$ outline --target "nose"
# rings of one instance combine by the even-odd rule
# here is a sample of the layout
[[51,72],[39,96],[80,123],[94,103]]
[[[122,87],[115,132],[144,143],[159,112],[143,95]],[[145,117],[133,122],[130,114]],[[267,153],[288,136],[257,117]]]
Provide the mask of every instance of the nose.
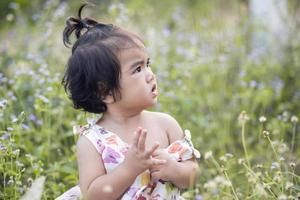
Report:
[[146,76],[146,82],[148,83],[152,82],[155,78],[155,75],[150,68],[149,68],[146,73],[147,73]]

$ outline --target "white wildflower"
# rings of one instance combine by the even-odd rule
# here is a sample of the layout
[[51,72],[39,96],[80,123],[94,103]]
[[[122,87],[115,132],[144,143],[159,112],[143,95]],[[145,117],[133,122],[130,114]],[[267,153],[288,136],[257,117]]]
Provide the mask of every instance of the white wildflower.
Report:
[[238,164],[241,165],[245,163],[245,159],[243,158],[239,158],[238,160]]
[[215,180],[209,180],[208,182],[204,183],[203,187],[209,191],[213,194],[215,195],[219,193],[219,189],[218,185]]
[[239,122],[243,122],[241,123],[248,121],[249,120],[249,116],[247,115],[246,111],[242,111],[239,116],[238,118]]
[[234,156],[234,155],[229,153],[226,153],[225,156],[229,158],[235,157]]
[[265,116],[261,116],[260,118],[259,116],[259,122],[263,123],[267,121],[267,118]]
[[5,99],[4,100],[0,100],[0,110],[4,109],[6,106],[8,101]]
[[285,122],[287,122],[290,115],[290,113],[288,111],[284,111],[282,115],[283,119],[281,119]]
[[212,151],[209,151],[205,153],[204,158],[206,160],[211,158],[212,156]]
[[24,164],[17,160],[16,162],[16,166],[20,168],[24,166]]
[[220,159],[220,161],[226,162],[227,161],[227,157],[223,156],[222,156],[218,159]]
[[294,115],[291,117],[291,122],[293,123],[297,123],[298,121],[298,117]]
[[261,177],[263,175],[261,174],[263,173],[259,172],[254,173],[256,174],[256,177]]
[[212,190],[218,187],[217,186],[217,185],[215,181],[213,180],[209,180],[208,182],[204,183],[204,186],[203,186],[205,189]]
[[227,180],[222,176],[216,176],[215,179],[215,181],[218,185],[227,187],[231,186],[231,182]]
[[246,175],[249,183],[255,183],[256,182],[256,178],[252,173],[248,172],[247,171]]
[[281,194],[278,196],[278,200],[287,200],[287,196],[285,194]]
[[285,161],[285,158],[284,157],[280,157],[279,160],[280,161]]
[[270,133],[268,131],[264,130],[263,133],[264,138],[265,137],[269,137]]
[[13,176],[10,176],[9,181],[8,180],[7,185],[12,185],[14,182]]
[[287,182],[285,186],[286,191],[287,190],[293,187],[295,185],[293,183],[289,182]]
[[28,179],[27,177],[27,182],[31,185],[33,181],[33,180],[30,176]]
[[291,168],[295,168],[296,164],[295,162],[290,162],[289,165]]
[[256,168],[260,168],[259,169],[263,168],[263,165],[261,164],[256,164]]
[[282,179],[281,175],[280,174],[276,174],[273,179],[274,181],[280,183]]
[[282,154],[288,151],[288,147],[287,144],[282,142],[282,144],[281,142],[278,147],[278,151],[281,155]]

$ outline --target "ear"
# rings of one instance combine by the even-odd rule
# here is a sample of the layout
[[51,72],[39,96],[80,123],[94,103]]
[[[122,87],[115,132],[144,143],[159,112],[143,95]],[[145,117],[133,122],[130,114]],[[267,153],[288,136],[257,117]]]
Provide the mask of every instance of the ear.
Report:
[[[114,101],[114,99],[111,91],[109,91],[108,95],[104,96],[101,97],[101,99],[104,103],[109,104],[113,103]],[[97,81],[98,90],[101,91],[107,91],[107,87],[105,83],[104,85],[104,83],[99,81],[98,83]]]
[[114,103],[114,98],[111,92],[108,92],[110,93],[103,98],[102,99],[103,102],[107,104],[111,104]]

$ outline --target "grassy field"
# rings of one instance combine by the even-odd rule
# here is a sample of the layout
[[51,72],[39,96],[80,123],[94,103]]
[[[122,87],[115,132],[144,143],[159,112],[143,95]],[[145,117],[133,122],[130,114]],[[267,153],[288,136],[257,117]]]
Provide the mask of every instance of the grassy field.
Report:
[[[300,146],[299,127],[300,95],[300,22],[298,1],[288,1],[289,18],[285,22],[286,28],[284,33],[277,35],[253,21],[247,1],[218,1],[168,0],[164,1],[128,0],[121,3],[114,1],[96,1],[96,6],[87,9],[83,15],[89,15],[106,22],[114,23],[139,33],[144,37],[152,62],[152,68],[157,75],[160,93],[159,102],[152,110],[166,112],[175,117],[183,128],[191,131],[194,144],[203,156],[199,161],[199,176],[195,187],[184,191],[185,199],[297,199],[300,195]],[[78,124],[86,124],[87,118],[96,116],[73,109],[72,105],[60,84],[67,60],[71,52],[62,45],[62,33],[68,15],[75,15],[80,1],[34,1],[37,5],[23,2],[0,5],[5,14],[0,25],[0,141],[0,199],[19,199],[31,188],[35,193],[36,199],[53,199],[70,187],[78,183],[78,174],[75,154],[77,137],[72,134],[72,126]],[[253,43],[258,34],[260,43],[263,48],[257,48]]]

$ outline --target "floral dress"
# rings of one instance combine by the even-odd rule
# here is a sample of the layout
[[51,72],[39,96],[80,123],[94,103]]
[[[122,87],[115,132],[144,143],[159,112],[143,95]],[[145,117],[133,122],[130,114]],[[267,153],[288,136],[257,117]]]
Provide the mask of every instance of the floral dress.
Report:
[[[99,154],[101,155],[106,172],[109,173],[115,169],[118,165],[124,161],[126,154],[130,147],[130,145],[125,142],[116,134],[111,132],[96,124],[96,120],[89,121],[88,125],[82,126],[74,126],[74,133],[82,135],[88,138]],[[136,177],[134,182],[124,193],[120,199],[123,200],[174,200],[183,199],[180,195],[180,190],[174,184],[160,180],[152,184],[149,169]],[[190,131],[186,130],[184,131],[185,137],[182,139],[174,142],[164,149],[166,151],[179,162],[191,159],[192,158],[200,158],[200,153],[192,145]],[[72,200],[79,199],[82,197],[79,186],[77,185],[64,193],[55,200]]]

